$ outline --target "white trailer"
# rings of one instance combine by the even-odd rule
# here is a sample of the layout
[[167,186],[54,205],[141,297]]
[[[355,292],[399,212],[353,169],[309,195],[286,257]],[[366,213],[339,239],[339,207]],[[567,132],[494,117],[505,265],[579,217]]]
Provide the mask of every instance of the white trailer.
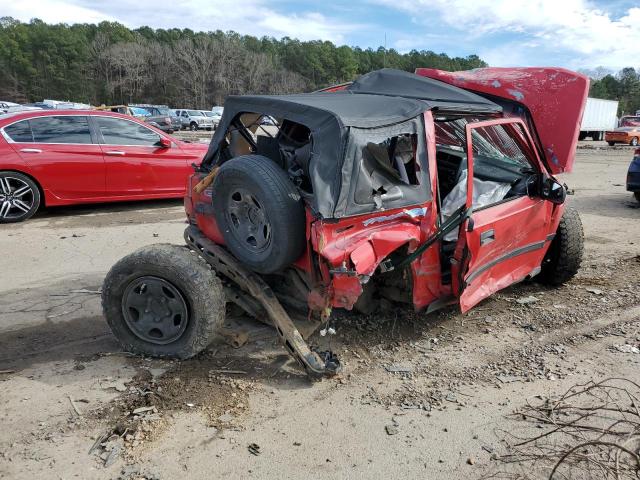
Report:
[[585,107],[582,119],[579,139],[583,140],[589,136],[592,140],[603,140],[605,131],[616,129],[617,125],[617,119],[618,101],[592,98],[588,98]]

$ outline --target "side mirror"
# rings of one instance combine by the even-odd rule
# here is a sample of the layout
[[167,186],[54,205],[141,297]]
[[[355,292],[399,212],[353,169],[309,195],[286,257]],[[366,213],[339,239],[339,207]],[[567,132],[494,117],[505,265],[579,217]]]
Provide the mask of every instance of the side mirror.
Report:
[[567,194],[566,187],[554,178],[553,177],[543,176],[541,182],[540,194],[541,198],[548,200],[555,204],[562,204],[565,202]]
[[164,137],[161,137],[159,141],[159,146],[162,148],[170,148],[172,145],[172,141]]

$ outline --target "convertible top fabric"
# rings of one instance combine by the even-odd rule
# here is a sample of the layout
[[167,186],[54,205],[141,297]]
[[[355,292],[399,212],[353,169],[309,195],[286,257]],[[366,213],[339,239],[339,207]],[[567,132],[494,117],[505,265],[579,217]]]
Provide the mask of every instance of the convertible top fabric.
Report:
[[362,76],[343,90],[331,93],[327,92],[287,95],[230,96],[226,99],[223,114],[202,164],[205,169],[215,163],[220,163],[225,160],[220,154],[226,134],[233,121],[244,113],[257,113],[302,124],[311,130],[312,143],[312,158],[309,169],[313,190],[313,208],[325,218],[345,215],[347,211],[335,211],[341,191],[351,188],[341,180],[351,178],[353,162],[344,160],[350,129],[377,129],[393,126],[407,121],[423,123],[421,114],[430,109],[472,113],[492,113],[502,111],[500,106],[475,94],[439,81],[426,78],[410,73],[389,69],[383,69]]
[[499,105],[479,95],[444,82],[407,72],[393,69],[381,69],[361,76],[346,88],[348,92],[359,94],[370,94],[400,97],[424,100],[429,105],[429,109],[433,109],[453,111],[461,111],[473,113],[490,113],[502,111]]

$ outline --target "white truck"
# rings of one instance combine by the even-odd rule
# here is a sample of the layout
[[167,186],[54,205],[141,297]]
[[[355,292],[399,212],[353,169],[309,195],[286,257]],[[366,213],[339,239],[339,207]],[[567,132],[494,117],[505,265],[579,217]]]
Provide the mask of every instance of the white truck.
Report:
[[583,114],[579,136],[580,141],[588,137],[595,141],[604,140],[604,135],[606,131],[615,129],[617,126],[617,119],[618,101],[593,98],[587,98],[585,109]]

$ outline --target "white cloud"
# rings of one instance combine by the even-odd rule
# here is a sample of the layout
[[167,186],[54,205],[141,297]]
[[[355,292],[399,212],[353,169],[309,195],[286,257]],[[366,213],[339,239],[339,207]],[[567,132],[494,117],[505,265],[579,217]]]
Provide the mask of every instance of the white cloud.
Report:
[[[618,18],[612,18],[611,14],[599,8],[587,0],[373,0],[377,3],[408,12],[416,19],[422,18],[425,25],[434,23],[433,13],[437,15],[441,21],[453,29],[452,35],[464,34],[459,41],[473,43],[486,37],[495,38],[505,33],[516,33],[522,38],[522,42],[498,45],[486,51],[493,56],[491,63],[495,65],[506,65],[518,59],[526,62],[527,53],[538,49],[547,50],[551,53],[560,50],[575,53],[571,66],[602,65],[618,68],[636,62],[636,47],[640,42],[640,7],[629,8],[625,15]],[[501,51],[506,55],[502,61],[499,55]]]
[[325,16],[312,11],[295,13],[280,13],[273,7],[274,3],[266,0],[183,0],[179,2],[160,2],[156,0],[118,0],[104,1],[82,0],[39,0],[37,9],[29,2],[12,2],[2,7],[1,16],[11,16],[25,22],[36,16],[48,23],[94,23],[104,20],[115,20],[133,28],[145,25],[155,28],[189,28],[195,31],[233,30],[243,34],[249,34],[259,37],[267,35],[278,37],[287,36],[304,40],[319,39],[342,43],[348,34],[365,27],[361,24],[343,21]]

